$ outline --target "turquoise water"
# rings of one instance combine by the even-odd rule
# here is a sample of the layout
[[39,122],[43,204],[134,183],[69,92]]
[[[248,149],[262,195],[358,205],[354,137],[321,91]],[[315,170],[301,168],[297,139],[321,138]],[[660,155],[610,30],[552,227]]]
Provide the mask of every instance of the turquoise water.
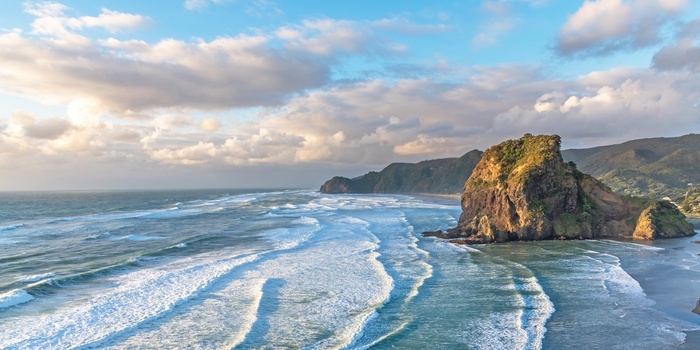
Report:
[[519,243],[464,247],[433,238],[422,238],[419,232],[454,226],[461,210],[453,201],[398,195],[325,195],[310,191],[205,191],[0,193],[0,348],[58,349],[69,348],[247,348],[558,349],[696,348],[700,317],[690,312],[700,295],[700,246],[692,243],[693,238],[658,241],[652,245],[604,240]]

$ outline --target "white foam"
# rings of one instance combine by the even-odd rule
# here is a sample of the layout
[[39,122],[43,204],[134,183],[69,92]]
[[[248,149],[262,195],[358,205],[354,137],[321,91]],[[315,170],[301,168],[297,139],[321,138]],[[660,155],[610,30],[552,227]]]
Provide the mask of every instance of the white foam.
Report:
[[[591,255],[582,255],[586,258],[595,261],[599,267],[597,276],[603,289],[607,294],[616,303],[621,303],[633,307],[637,307],[641,305],[652,305],[653,301],[646,298],[646,294],[640,284],[621,267],[619,257],[610,254],[592,251],[588,251]],[[597,271],[593,269],[590,271]]]
[[266,238],[272,242],[275,249],[278,250],[288,250],[296,247],[306,241],[316,232],[321,228],[316,219],[308,218],[303,218],[293,222],[304,226],[299,227],[285,228],[281,228],[269,230],[262,233],[262,236]]
[[50,278],[56,276],[54,273],[47,273],[43,274],[30,276],[26,276],[19,281],[22,283],[31,283]]
[[319,221],[317,219],[303,216],[298,219],[297,219],[292,222],[293,224],[308,225],[318,225],[319,223]]
[[107,237],[111,236],[111,233],[109,232],[103,232],[99,233],[93,234],[87,237],[87,239],[97,239],[103,237]]
[[527,347],[534,349],[542,349],[542,341],[547,330],[545,324],[555,311],[554,306],[535,276],[523,279],[517,279],[516,290],[530,292],[526,294],[520,294],[524,301],[523,312],[521,319],[525,321],[521,323],[527,335]]
[[172,316],[159,319],[160,324],[152,325],[124,339],[115,340],[115,347],[119,349],[140,348],[147,344],[158,344],[158,348],[171,349],[181,349],[214,348],[214,346],[203,346],[202,340],[206,340],[209,345],[217,344],[216,348],[230,349],[241,345],[252,330],[254,325],[258,320],[258,311],[263,298],[263,289],[267,279],[236,279],[221,289],[214,292],[199,303],[194,303],[188,307],[180,310],[176,310]]
[[610,245],[615,245],[629,249],[639,250],[658,251],[662,251],[666,248],[652,246],[629,242],[623,242],[611,240],[600,240],[596,242],[606,243]]
[[34,299],[30,294],[23,290],[16,290],[9,292],[0,295],[0,309],[6,308],[28,302]]
[[[49,349],[74,347],[88,345],[92,346],[109,337],[136,327],[141,323],[170,311],[176,306],[207,287],[210,283],[239,265],[256,260],[256,254],[246,256],[214,259],[204,256],[179,260],[154,268],[140,270],[115,278],[109,281],[117,287],[103,290],[103,294],[97,295],[83,304],[67,305],[54,313],[39,317],[29,317],[6,325],[0,336],[0,347],[39,348]],[[21,296],[25,302],[27,297]]]
[[336,348],[348,345],[357,337],[379,308],[388,300],[392,287],[392,280],[378,261],[377,245],[366,231],[366,225],[359,222],[338,224],[335,218],[320,223],[321,229],[310,242],[298,250],[288,251],[258,265],[255,269],[246,274],[246,278],[284,279],[284,284],[279,291],[279,304],[275,313],[263,315],[269,325],[269,332],[263,336],[266,344],[282,344],[294,348]]
[[165,237],[156,236],[133,235],[127,235],[125,236],[117,237],[114,239],[119,240],[140,241],[146,241],[162,239]]
[[187,244],[185,243],[181,243],[175,246],[177,248],[187,248]]

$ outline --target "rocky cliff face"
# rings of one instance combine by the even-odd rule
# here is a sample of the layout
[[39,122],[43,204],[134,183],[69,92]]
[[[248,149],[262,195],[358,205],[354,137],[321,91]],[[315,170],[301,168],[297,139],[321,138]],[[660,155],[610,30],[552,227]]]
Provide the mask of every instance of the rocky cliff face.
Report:
[[684,216],[671,204],[641,199],[626,199],[615,194],[611,190],[594,178],[578,171],[574,163],[563,161],[560,150],[560,137],[556,135],[544,135],[534,136],[527,133],[523,138],[504,142],[487,150],[467,181],[461,199],[462,211],[458,226],[445,234],[439,233],[434,235],[451,238],[458,238],[460,243],[480,243],[524,240],[566,239],[604,237],[629,237],[649,239],[690,235],[694,234],[692,226],[684,220]]

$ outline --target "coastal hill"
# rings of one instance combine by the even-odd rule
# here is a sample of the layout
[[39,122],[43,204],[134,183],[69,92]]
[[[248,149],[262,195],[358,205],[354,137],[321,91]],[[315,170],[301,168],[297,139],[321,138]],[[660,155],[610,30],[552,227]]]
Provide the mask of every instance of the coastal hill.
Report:
[[451,239],[458,243],[483,243],[522,240],[565,239],[607,237],[650,239],[694,235],[693,228],[675,206],[667,202],[641,198],[621,197],[595,178],[579,171],[573,162],[564,163],[560,149],[561,139],[556,135],[543,135],[535,136],[528,134],[519,139],[506,141],[491,147],[485,152],[466,183],[461,198],[462,212],[458,226],[443,233],[439,231],[425,234]]
[[613,191],[623,194],[638,196],[654,196],[660,198],[667,196],[678,202],[682,202],[688,189],[688,184],[700,184],[700,134],[690,134],[678,137],[638,139],[619,144],[585,149],[572,149],[561,151],[565,160],[575,162],[581,170],[594,176],[610,187]]
[[[581,171],[593,175],[618,194],[659,198],[669,197],[680,205],[688,213],[700,213],[700,189],[696,188],[700,183],[700,134],[690,134],[678,137],[637,139],[619,144],[583,149],[572,149],[560,151],[564,160],[575,162]],[[393,163],[380,172],[374,172],[352,179],[337,176],[327,182],[320,188],[323,193],[449,193],[458,194],[462,192],[464,184],[478,162],[482,152],[474,150],[459,158],[451,158],[426,161],[415,164]]]
[[351,179],[344,177],[337,176],[325,182],[319,190],[323,193],[421,193],[454,194],[461,193],[464,184],[481,158],[482,152],[477,150],[473,150],[458,158],[448,158],[423,161],[415,164],[407,163],[395,163],[391,164],[379,172],[373,172]]

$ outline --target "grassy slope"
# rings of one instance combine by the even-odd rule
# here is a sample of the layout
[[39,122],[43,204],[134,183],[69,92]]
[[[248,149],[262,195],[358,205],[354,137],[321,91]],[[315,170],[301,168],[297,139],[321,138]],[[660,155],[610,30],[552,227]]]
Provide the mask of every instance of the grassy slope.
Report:
[[700,135],[690,134],[685,136],[670,138],[655,138],[634,140],[620,144],[584,149],[575,149],[562,151],[563,158],[568,161],[574,161],[582,172],[590,174],[598,178],[617,192],[630,195],[663,197],[668,196],[681,203],[688,188],[688,183],[700,184]]

